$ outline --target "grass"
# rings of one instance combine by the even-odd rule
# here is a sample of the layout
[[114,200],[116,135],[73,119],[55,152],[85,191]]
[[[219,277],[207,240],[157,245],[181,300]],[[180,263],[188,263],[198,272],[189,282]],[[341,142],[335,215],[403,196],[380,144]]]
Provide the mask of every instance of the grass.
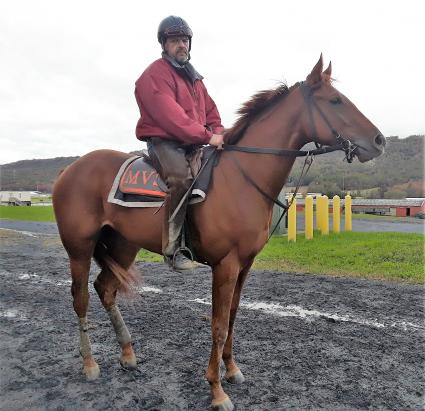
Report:
[[[353,276],[374,279],[401,280],[425,284],[424,255],[424,244],[425,236],[421,234],[399,233],[379,233],[345,232],[323,236],[316,232],[314,240],[305,240],[302,234],[298,235],[296,243],[288,242],[286,237],[274,236],[257,257],[253,269],[260,269],[289,272],[297,272],[343,276]],[[0,218],[18,220],[55,222],[52,206],[47,206],[41,207],[0,207]],[[147,262],[157,262],[162,261],[162,256],[142,250],[138,255],[139,260]]]
[[0,206],[0,218],[8,219],[13,220],[36,221],[47,222],[55,222],[55,219],[52,206]]
[[331,234],[324,236],[316,233],[314,240],[306,240],[302,235],[298,235],[296,243],[288,242],[286,237],[273,237],[257,257],[253,268],[289,272],[300,272],[341,276],[355,276],[373,279],[402,280],[418,283],[425,283],[424,259],[424,235],[420,234],[386,232],[382,233],[345,232],[338,234]]
[[52,196],[50,195],[51,196],[35,197],[31,197],[31,202],[32,204],[37,203],[51,203],[52,201]]
[[136,259],[137,261],[148,262],[162,262],[163,260],[163,256],[158,254],[154,253],[144,250],[140,250],[137,255]]

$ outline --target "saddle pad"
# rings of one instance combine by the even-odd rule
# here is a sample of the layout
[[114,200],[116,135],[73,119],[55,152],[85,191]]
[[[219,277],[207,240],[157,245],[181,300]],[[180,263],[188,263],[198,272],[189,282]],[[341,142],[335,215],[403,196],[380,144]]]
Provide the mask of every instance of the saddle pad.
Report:
[[142,157],[137,158],[128,165],[120,179],[119,188],[122,193],[132,194],[136,194],[159,197],[165,197],[167,194],[167,188],[157,171]]
[[[125,161],[120,168],[115,178],[108,196],[108,202],[126,207],[160,207],[163,203],[165,197],[167,193],[167,187],[155,169],[140,156],[133,156]],[[204,148],[204,152],[202,162],[207,162],[202,173],[198,176],[192,189],[189,205],[203,201],[205,200],[213,169],[216,163],[217,157],[213,158],[217,151]]]

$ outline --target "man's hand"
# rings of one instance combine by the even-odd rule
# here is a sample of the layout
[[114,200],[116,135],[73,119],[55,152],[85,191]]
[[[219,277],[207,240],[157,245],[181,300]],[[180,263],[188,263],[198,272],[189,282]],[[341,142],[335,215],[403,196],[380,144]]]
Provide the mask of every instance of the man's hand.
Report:
[[224,141],[223,140],[223,135],[219,134],[213,134],[209,142],[209,144],[217,147],[217,149],[222,150]]

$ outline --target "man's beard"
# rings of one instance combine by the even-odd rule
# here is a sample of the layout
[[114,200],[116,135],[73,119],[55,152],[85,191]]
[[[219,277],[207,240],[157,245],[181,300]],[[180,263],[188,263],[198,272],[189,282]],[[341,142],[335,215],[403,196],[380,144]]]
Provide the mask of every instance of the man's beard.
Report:
[[189,58],[188,53],[176,53],[176,56],[174,58],[178,64],[182,65],[186,64],[189,60]]

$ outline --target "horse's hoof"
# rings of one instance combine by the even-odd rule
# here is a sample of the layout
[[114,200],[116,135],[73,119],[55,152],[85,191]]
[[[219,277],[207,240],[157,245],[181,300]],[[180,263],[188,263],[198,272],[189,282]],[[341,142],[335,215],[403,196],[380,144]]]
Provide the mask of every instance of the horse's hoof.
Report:
[[123,368],[130,369],[130,370],[138,368],[137,367],[137,361],[136,356],[132,355],[134,356],[125,357],[121,357],[120,359],[120,363]]
[[230,383],[231,384],[236,384],[234,385],[241,384],[245,381],[245,378],[240,370],[237,373],[231,376],[225,376],[226,381]]
[[212,401],[212,410],[215,411],[232,411],[234,410],[234,406],[229,397],[226,398],[226,399],[219,401]]
[[89,367],[84,367],[83,371],[86,377],[87,381],[92,381],[96,380],[99,376],[100,374],[100,370],[98,365],[96,364]]

